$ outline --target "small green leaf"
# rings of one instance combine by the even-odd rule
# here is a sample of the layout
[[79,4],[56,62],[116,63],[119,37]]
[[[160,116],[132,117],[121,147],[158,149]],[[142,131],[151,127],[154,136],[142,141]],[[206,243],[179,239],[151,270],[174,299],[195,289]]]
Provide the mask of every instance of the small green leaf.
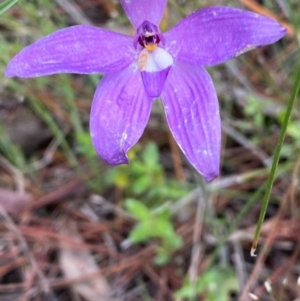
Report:
[[147,240],[156,236],[154,232],[153,231],[153,222],[150,220],[146,220],[148,221],[139,222],[141,223],[137,224],[135,228],[130,232],[129,239],[132,243],[138,243],[143,242]]
[[91,138],[89,133],[87,132],[81,131],[83,132],[78,132],[76,137],[77,139],[78,146],[77,149],[78,153],[83,155],[89,158],[95,157],[96,156],[96,152],[92,144]]
[[133,192],[137,195],[139,195],[143,193],[149,189],[151,184],[150,178],[145,175],[145,176],[139,178],[134,181],[132,186]]
[[20,0],[5,0],[4,2],[0,4],[0,15],[7,11],[7,10],[19,1]]
[[174,232],[173,233],[173,234],[165,238],[164,242],[167,244],[168,248],[172,248],[170,249],[175,250],[181,247],[183,244],[182,238]]
[[145,220],[151,218],[151,213],[147,207],[142,203],[136,200],[132,199],[127,199],[125,202],[125,206],[128,211],[136,218],[139,220]]
[[131,162],[130,167],[131,170],[133,174],[140,175],[140,174],[143,175],[146,173],[148,168],[147,167],[143,162],[138,161],[138,159],[135,159],[135,160]]
[[143,152],[142,156],[144,161],[149,167],[153,167],[158,164],[158,160],[159,158],[157,145],[154,143],[149,143],[146,147],[144,151]]
[[228,301],[232,292],[236,293],[238,290],[238,282],[233,270],[229,268],[224,269],[217,267],[213,267],[212,269],[205,272],[202,276],[198,278],[197,283],[193,284],[188,281],[186,281],[184,285],[180,290],[176,292],[176,297],[180,299],[193,299],[200,295],[205,296],[205,300],[210,301],[216,301],[214,300],[223,301]]
[[156,219],[155,226],[155,231],[159,237],[166,238],[167,238],[171,237],[174,233],[173,226],[171,222],[167,220],[161,219]]
[[165,209],[156,214],[156,216],[158,219],[165,220],[170,220],[171,216],[171,212],[170,212],[169,208],[165,208]]
[[159,266],[162,266],[166,264],[170,261],[171,257],[170,251],[169,253],[168,251],[163,248],[157,248],[157,254],[155,258],[154,259],[154,263]]

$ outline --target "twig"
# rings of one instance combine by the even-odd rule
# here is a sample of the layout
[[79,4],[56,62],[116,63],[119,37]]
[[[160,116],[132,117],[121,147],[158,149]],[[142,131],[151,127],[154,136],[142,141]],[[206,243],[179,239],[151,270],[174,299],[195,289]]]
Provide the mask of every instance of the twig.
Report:
[[20,170],[18,169],[10,163],[7,159],[0,155],[0,163],[4,169],[5,169],[14,177],[16,184],[16,188],[19,193],[24,193],[25,191],[25,182],[24,177]]
[[74,179],[66,183],[60,187],[56,190],[46,195],[39,198],[39,199],[35,200],[28,205],[26,209],[27,210],[35,210],[41,207],[47,206],[47,205],[55,203],[75,193],[78,193],[78,191],[83,189],[84,185],[81,179],[77,178]]
[[[240,290],[241,292],[246,282],[246,270],[244,262],[244,258],[242,250],[241,242],[237,240],[232,240],[231,242],[234,250],[233,259],[233,260],[237,275],[238,275],[238,279]],[[234,218],[232,212],[229,212],[227,216],[230,221],[234,220]]]
[[91,202],[97,204],[104,207],[102,208],[105,209],[111,212],[114,212],[126,219],[131,220],[135,220],[133,217],[120,207],[116,206],[112,203],[107,201],[106,199],[99,195],[93,194],[90,199]]
[[265,153],[248,139],[232,127],[224,120],[222,120],[222,130],[233,139],[242,145],[247,149],[248,149],[256,156],[261,160],[266,167],[270,167],[272,162],[270,158],[268,157],[266,153]]
[[196,285],[198,274],[198,269],[200,261],[201,256],[203,253],[203,248],[201,245],[201,238],[202,228],[206,205],[206,201],[202,197],[198,197],[196,216],[194,228],[193,239],[193,245],[191,255],[191,260],[188,275],[189,273],[190,282],[193,288],[193,297],[196,298]]
[[176,178],[179,182],[185,182],[185,177],[183,169],[181,157],[181,153],[179,148],[172,135],[169,131],[168,133],[169,143],[171,150],[171,154],[174,166]]
[[76,23],[81,24],[90,25],[92,24],[85,14],[82,11],[78,5],[71,0],[56,0],[57,3],[71,16]]
[[4,208],[0,205],[0,214],[6,223],[7,228],[13,232],[16,235],[19,242],[20,246],[28,260],[28,261],[34,270],[40,281],[42,291],[47,295],[51,294],[50,286],[45,276],[36,261],[25,239],[14,222],[11,218],[7,213]]
[[[256,179],[261,176],[267,176],[269,169],[260,169],[253,171],[248,172],[241,174],[225,177],[224,177],[213,182],[207,184],[206,189],[209,191],[215,191],[221,189],[227,188],[233,185],[242,184],[252,179]],[[197,189],[192,190],[188,195],[180,199],[175,203],[171,206],[170,210],[172,214],[176,214],[180,210],[188,204],[197,201],[198,197],[202,197],[202,192],[200,188],[195,188]]]
[[53,139],[49,145],[44,153],[44,156],[40,159],[32,163],[28,166],[28,169],[32,171],[36,171],[40,169],[44,168],[52,162],[55,152],[59,146],[60,142],[58,139]]

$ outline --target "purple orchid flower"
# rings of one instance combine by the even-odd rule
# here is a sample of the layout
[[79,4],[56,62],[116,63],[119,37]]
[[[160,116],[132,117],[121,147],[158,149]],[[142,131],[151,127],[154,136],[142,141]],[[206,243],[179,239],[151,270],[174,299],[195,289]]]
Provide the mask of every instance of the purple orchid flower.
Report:
[[191,164],[208,180],[212,180],[219,175],[221,133],[219,107],[216,92],[210,76],[203,66],[212,66],[226,61],[250,49],[276,42],[285,35],[286,29],[274,20],[254,13],[233,8],[220,6],[204,8],[195,12],[165,33],[161,33],[158,27],[163,15],[167,0],[119,0],[136,31],[134,38],[92,26],[74,26],[57,31],[25,48],[11,60],[5,72],[6,76],[34,77],[60,73],[105,73],[95,93],[92,105],[90,119],[90,131],[93,143],[99,155],[110,164],[119,164],[128,163],[127,152],[140,138],[148,121],[153,100],[161,96],[168,124],[175,139]]

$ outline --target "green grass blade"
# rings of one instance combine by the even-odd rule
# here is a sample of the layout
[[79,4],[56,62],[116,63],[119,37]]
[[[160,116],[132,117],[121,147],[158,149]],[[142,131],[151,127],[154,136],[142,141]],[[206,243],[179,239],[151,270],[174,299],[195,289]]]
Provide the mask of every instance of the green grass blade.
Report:
[[2,3],[0,3],[0,15],[4,13],[11,7],[19,1],[20,0],[6,0]]
[[276,147],[270,173],[267,181],[265,195],[264,195],[262,207],[260,213],[259,219],[257,224],[254,238],[251,249],[251,256],[255,256],[255,252],[256,250],[261,229],[265,216],[269,201],[273,185],[275,178],[281,150],[285,137],[287,130],[288,124],[291,116],[295,101],[299,91],[300,85],[300,69],[298,65],[297,70],[296,79],[293,86],[292,93],[288,105],[282,126],[278,143]]

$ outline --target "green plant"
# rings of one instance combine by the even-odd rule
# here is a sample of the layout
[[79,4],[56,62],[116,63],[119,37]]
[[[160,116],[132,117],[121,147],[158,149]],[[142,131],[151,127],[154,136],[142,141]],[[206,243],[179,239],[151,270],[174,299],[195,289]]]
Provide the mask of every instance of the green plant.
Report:
[[167,207],[161,208],[163,210],[151,210],[142,203],[134,199],[127,199],[125,202],[125,206],[132,216],[136,218],[138,222],[134,229],[130,232],[129,239],[132,243],[140,243],[148,241],[150,239],[158,239],[162,244],[156,249],[157,253],[154,260],[157,265],[162,265],[168,262],[171,258],[172,252],[182,246],[182,239],[175,231],[171,220],[171,216],[169,211]]
[[131,150],[129,154],[130,159],[134,158],[129,165],[124,165],[118,166],[111,170],[106,178],[107,185],[114,185],[123,190],[126,197],[133,198],[142,198],[144,203],[146,203],[151,209],[167,200],[175,200],[183,196],[187,193],[187,189],[186,185],[180,185],[176,180],[167,178],[159,161],[159,152],[156,143],[150,143],[142,150],[140,145],[138,145]]
[[205,301],[226,301],[230,300],[230,294],[238,291],[238,281],[233,269],[229,268],[222,268],[217,266],[213,266],[197,279],[195,283],[191,283],[189,279],[186,280],[184,286],[174,295],[180,300],[198,300],[196,296],[203,296]]

